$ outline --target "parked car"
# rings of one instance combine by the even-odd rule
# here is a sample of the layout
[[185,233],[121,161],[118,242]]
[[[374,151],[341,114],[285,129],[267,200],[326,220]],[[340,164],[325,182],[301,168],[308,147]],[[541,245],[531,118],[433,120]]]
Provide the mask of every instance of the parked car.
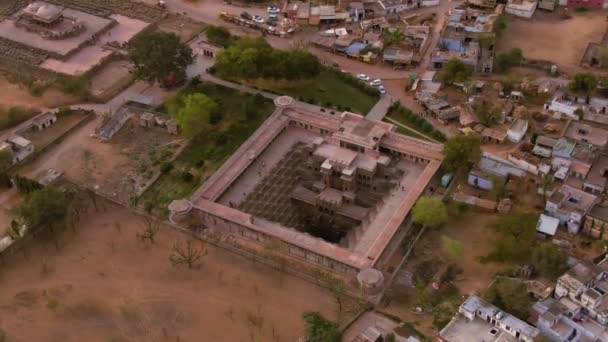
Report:
[[268,15],[269,19],[278,19],[278,14],[270,14]]
[[379,93],[382,95],[384,95],[386,92],[384,86],[380,85],[382,86],[380,86],[377,88]]
[[270,14],[274,14],[276,15],[280,13],[280,11],[278,7],[274,6],[268,6],[267,8],[267,12]]
[[382,81],[379,79],[375,79],[369,82],[371,83],[368,83],[372,86],[377,87],[382,85]]
[[370,77],[365,74],[358,74],[357,77],[360,80],[365,81],[369,81],[370,79]]
[[254,15],[252,19],[255,22],[261,24],[262,24],[266,21],[263,18],[257,15]]
[[248,20],[251,20],[252,18],[252,16],[247,12],[243,12],[240,14],[241,18]]
[[266,24],[270,26],[277,26],[278,22],[279,21],[275,18],[270,18],[266,20]]

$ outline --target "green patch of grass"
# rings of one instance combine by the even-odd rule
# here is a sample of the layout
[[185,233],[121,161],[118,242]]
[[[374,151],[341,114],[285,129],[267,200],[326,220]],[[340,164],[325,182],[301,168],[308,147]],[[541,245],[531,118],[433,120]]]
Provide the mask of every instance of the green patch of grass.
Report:
[[[412,130],[403,127],[398,125],[395,125],[398,133],[409,136],[415,138],[430,141],[426,137]],[[410,127],[415,130],[416,129],[412,127],[403,122],[399,122],[405,126],[406,126]],[[390,121],[385,120],[386,122],[391,123]]]
[[310,79],[290,82],[264,83],[263,87],[273,92],[288,95],[302,101],[328,107],[334,107],[340,110],[346,110],[366,115],[377,101],[379,97],[375,90],[368,86],[363,82],[357,80],[351,75],[340,75],[340,71],[336,71],[327,69],[320,72],[318,76]]
[[[167,206],[172,200],[189,197],[200,185],[207,178],[251,135],[274,110],[273,102],[263,97],[241,93],[235,90],[216,85],[204,83],[190,86],[183,91],[179,96],[196,92],[201,92],[212,98],[223,111],[222,119],[212,128],[204,131],[192,138],[188,145],[181,153],[173,163],[173,168],[164,174],[143,194],[138,203],[143,205],[145,210],[161,215],[166,215]],[[184,173],[191,173],[192,177],[184,177]],[[165,109],[161,106],[161,110]]]
[[11,128],[29,119],[34,116],[38,113],[37,111],[24,108],[16,106],[6,109],[0,106],[0,130]]
[[[441,132],[433,128],[433,126],[421,116],[414,113],[408,109],[397,103],[390,107],[387,116],[390,118],[427,135],[440,142],[444,142],[446,139],[445,135]],[[415,137],[413,132],[403,129],[400,133]]]

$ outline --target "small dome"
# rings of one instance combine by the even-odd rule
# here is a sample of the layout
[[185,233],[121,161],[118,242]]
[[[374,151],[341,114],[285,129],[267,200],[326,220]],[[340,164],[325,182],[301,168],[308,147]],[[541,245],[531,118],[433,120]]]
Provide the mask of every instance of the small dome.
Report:
[[60,9],[55,6],[49,4],[45,4],[41,6],[40,6],[37,12],[36,11],[36,15],[42,18],[51,18],[57,15]]

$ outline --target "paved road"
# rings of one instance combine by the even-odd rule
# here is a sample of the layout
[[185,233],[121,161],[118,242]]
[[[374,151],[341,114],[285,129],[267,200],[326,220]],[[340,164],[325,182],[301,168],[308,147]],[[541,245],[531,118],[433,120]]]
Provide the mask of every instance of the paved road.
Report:
[[365,117],[372,120],[380,121],[384,118],[393,102],[393,98],[388,94],[381,97],[380,99],[369,112]]

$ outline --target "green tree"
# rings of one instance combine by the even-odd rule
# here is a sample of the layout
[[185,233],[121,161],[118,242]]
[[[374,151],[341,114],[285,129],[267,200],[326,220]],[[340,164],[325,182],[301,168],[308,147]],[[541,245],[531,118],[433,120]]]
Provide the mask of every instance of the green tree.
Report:
[[7,188],[11,186],[10,180],[8,174],[8,170],[13,164],[13,157],[12,153],[8,150],[2,150],[0,153],[0,187]]
[[500,215],[496,222],[491,226],[501,234],[501,238],[496,240],[494,249],[488,257],[492,260],[500,262],[525,263],[529,261],[530,257],[530,251],[535,241],[536,229],[538,214],[526,212],[513,212],[508,214]]
[[21,176],[17,174],[16,176],[15,174],[14,180],[17,190],[21,193],[26,194],[31,193],[35,191],[37,191],[43,188],[41,184],[36,181],[23,176]]
[[55,187],[49,186],[40,190],[32,192],[26,196],[23,202],[18,209],[19,215],[30,228],[37,228],[42,226],[46,226],[52,229],[63,222],[67,214],[67,203],[65,195]]
[[497,35],[505,31],[507,27],[507,22],[505,17],[503,16],[505,15],[499,15],[494,22],[493,26],[493,30]]
[[204,94],[200,93],[193,93],[171,101],[168,106],[170,115],[174,117],[178,123],[183,134],[187,137],[191,137],[195,135],[211,125],[210,122],[212,114],[214,111],[218,110],[217,104],[210,98]]
[[473,67],[470,65],[463,62],[459,59],[455,58],[450,58],[442,67],[439,73],[439,79],[443,82],[449,84],[466,82],[469,79],[473,72]]
[[443,253],[452,261],[457,261],[462,259],[463,255],[463,251],[462,244],[457,239],[452,239],[445,235],[441,235],[441,245]]
[[596,88],[598,84],[596,77],[592,73],[588,72],[582,72],[576,74],[573,79],[569,83],[567,88],[571,91],[581,93],[588,95],[593,92]]
[[308,312],[303,314],[303,318],[306,323],[307,342],[341,342],[341,335],[337,324],[324,318],[319,312]]
[[601,68],[608,68],[608,47],[601,47],[598,49],[597,56],[598,66]]
[[151,82],[156,82],[169,87],[185,79],[186,75],[185,71],[187,66],[193,63],[193,55],[192,51],[188,45],[180,41],[178,36],[172,33],[155,31],[138,34],[129,44],[129,48],[128,52],[130,61],[134,64],[133,74],[135,78]]
[[460,135],[446,141],[444,145],[443,154],[444,158],[443,163],[444,168],[449,171],[455,171],[460,168],[478,162],[481,155],[480,143],[479,139],[472,135]]
[[227,29],[223,27],[211,25],[207,28],[205,32],[208,40],[212,44],[224,47],[228,46],[233,43],[235,39]]
[[412,210],[412,219],[414,223],[431,228],[439,226],[447,222],[448,213],[445,204],[439,199],[431,197],[420,197],[415,204]]
[[498,54],[496,58],[495,65],[496,70],[500,72],[505,72],[516,66],[521,65],[523,59],[523,55],[522,50],[518,48],[514,48],[507,52]]
[[483,297],[486,301],[511,314],[525,321],[529,315],[529,311],[532,305],[532,301],[528,298],[528,293],[524,284],[515,280],[499,278],[484,294]]
[[481,33],[477,35],[476,40],[481,48],[485,49],[489,49],[494,45],[495,41],[495,34],[489,33]]
[[567,269],[567,257],[558,248],[558,247],[551,243],[544,243],[535,247],[532,254],[532,263],[536,269],[541,275],[555,279],[564,273]]
[[383,42],[385,47],[389,47],[395,45],[399,45],[405,39],[405,35],[404,34],[401,30],[397,29],[384,29],[382,33]]

